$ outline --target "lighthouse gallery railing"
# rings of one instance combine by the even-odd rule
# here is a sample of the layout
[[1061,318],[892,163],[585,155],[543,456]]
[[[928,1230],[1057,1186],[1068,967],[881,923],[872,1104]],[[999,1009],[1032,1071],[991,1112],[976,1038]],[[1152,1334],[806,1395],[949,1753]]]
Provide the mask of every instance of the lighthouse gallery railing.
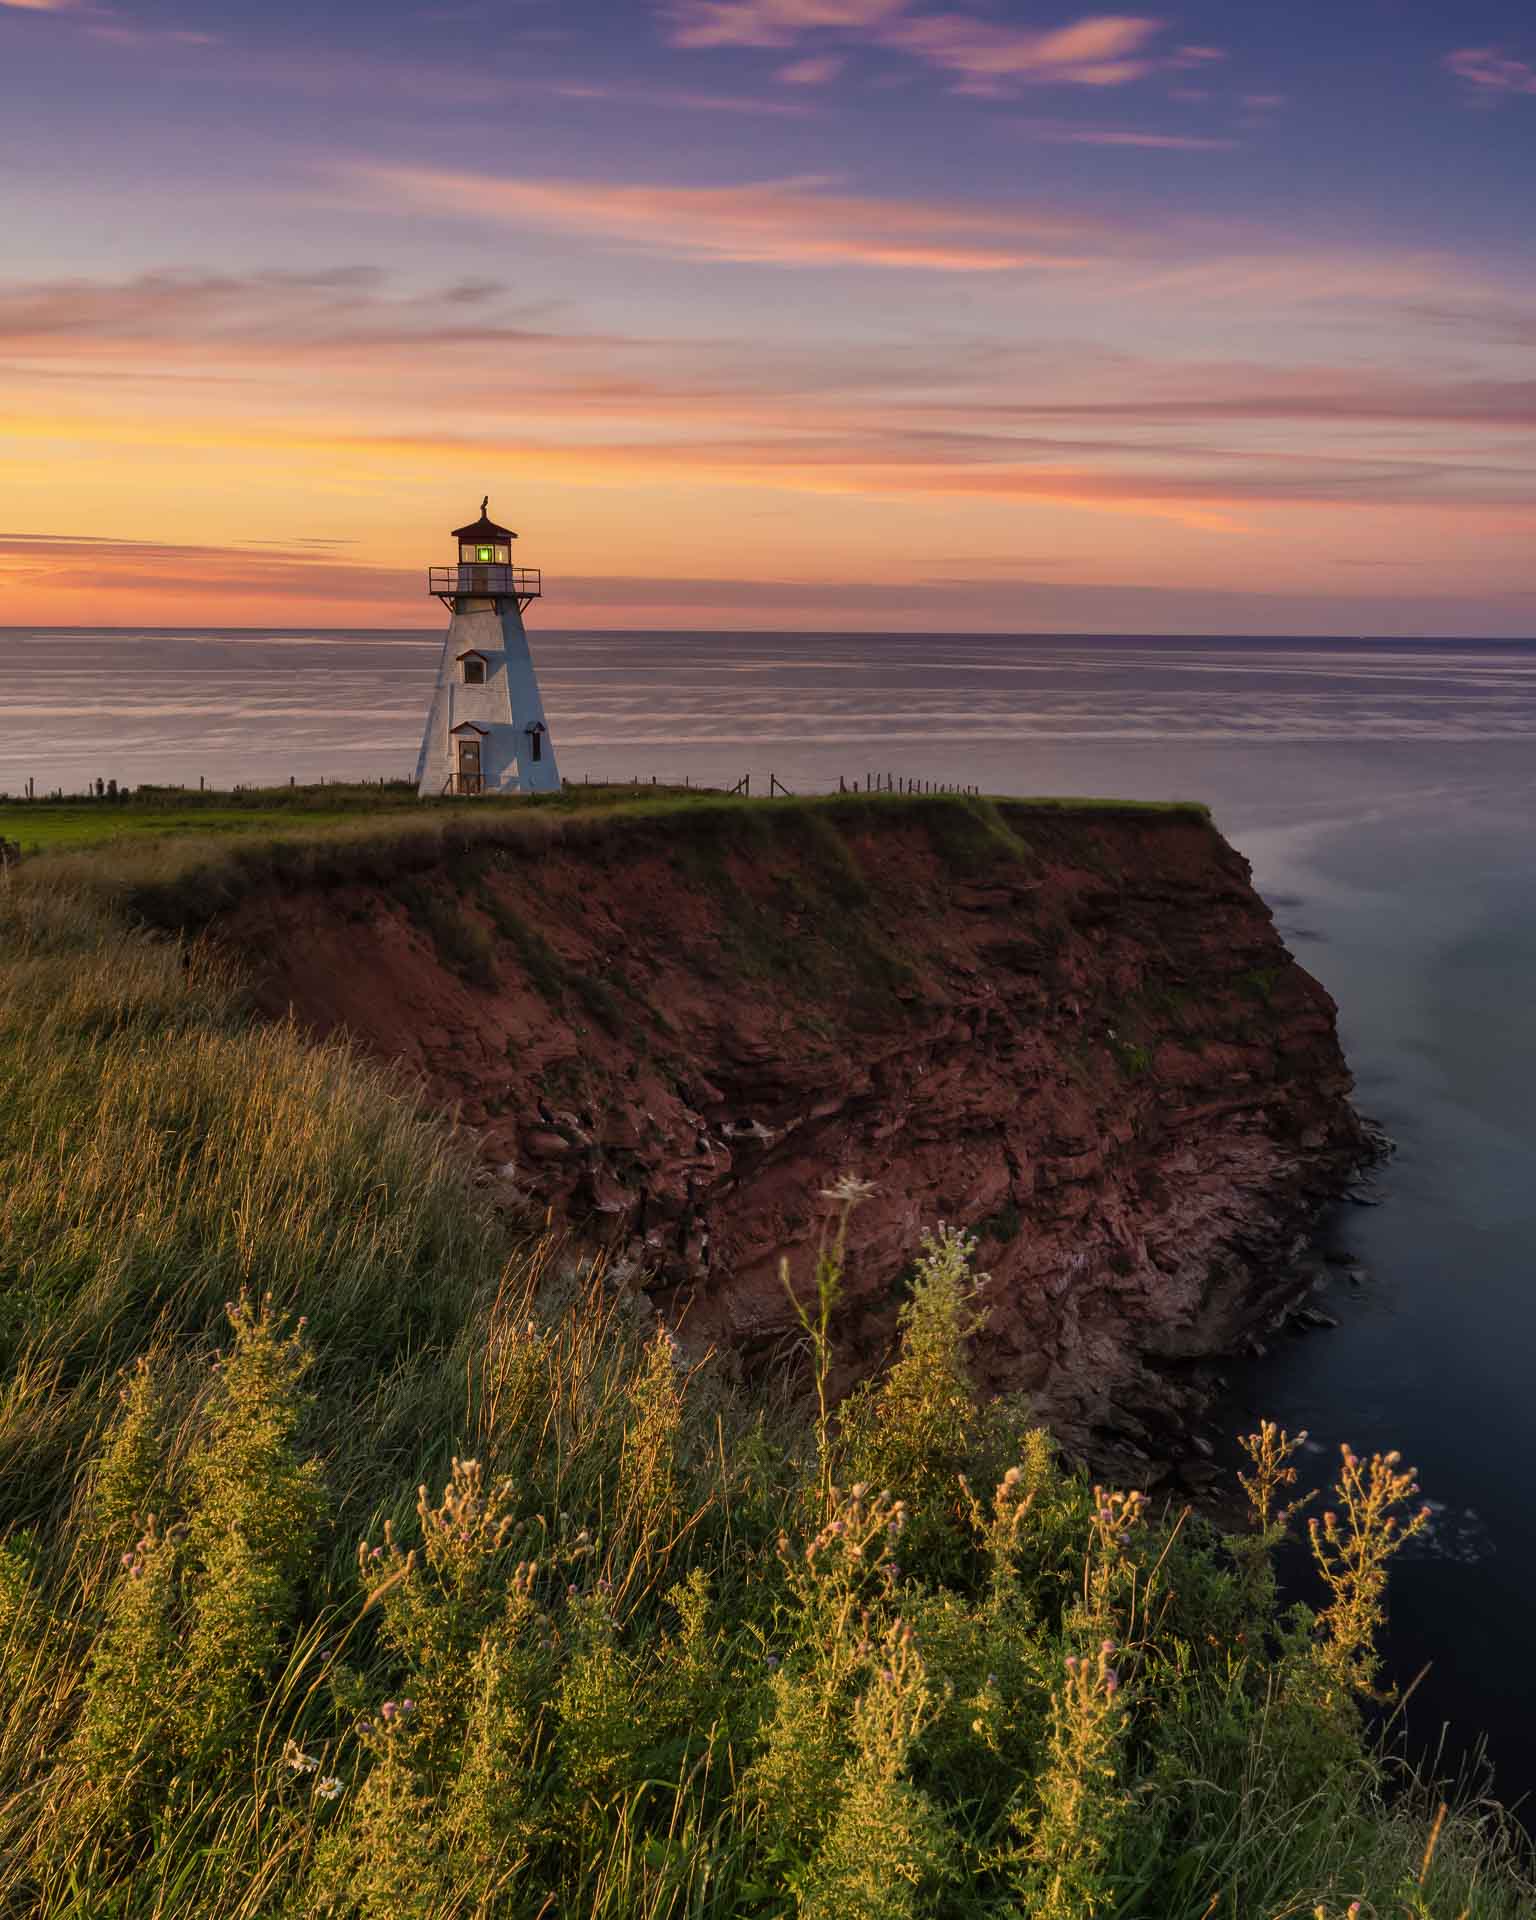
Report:
[[541,597],[541,569],[474,563],[462,563],[457,565],[429,568],[429,594],[436,597],[451,595],[517,596],[521,601]]

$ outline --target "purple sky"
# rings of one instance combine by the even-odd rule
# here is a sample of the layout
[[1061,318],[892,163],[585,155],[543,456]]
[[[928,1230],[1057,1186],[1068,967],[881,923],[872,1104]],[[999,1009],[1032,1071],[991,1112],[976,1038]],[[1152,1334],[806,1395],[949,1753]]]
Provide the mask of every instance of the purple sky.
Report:
[[1528,236],[1536,151],[1536,15],[1517,5],[1337,4],[1097,15],[975,0],[945,11],[910,0],[504,0],[502,5],[0,4],[5,240],[0,273],[0,621],[431,623],[419,573],[486,490],[550,578],[545,617],[567,625],[732,624],[1528,635],[1536,631],[1536,275]]

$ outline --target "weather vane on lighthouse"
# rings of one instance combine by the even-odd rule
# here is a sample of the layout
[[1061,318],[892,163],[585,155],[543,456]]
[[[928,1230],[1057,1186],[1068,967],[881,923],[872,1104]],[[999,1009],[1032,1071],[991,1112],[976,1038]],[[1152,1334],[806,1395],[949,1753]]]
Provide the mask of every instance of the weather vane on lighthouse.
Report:
[[489,520],[487,495],[478,521],[453,531],[458,556],[455,565],[429,568],[429,592],[450,609],[451,617],[416,770],[418,796],[559,791],[560,780],[522,617],[527,604],[541,596],[541,571],[511,566],[511,544],[517,534]]

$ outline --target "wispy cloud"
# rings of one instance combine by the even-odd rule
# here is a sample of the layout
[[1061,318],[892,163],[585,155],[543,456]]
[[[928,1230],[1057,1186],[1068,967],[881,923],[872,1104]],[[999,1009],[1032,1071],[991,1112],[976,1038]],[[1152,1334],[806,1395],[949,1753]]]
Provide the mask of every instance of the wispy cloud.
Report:
[[46,536],[0,532],[0,610],[8,590],[52,591],[77,587],[86,578],[93,593],[149,590],[168,599],[212,601],[219,598],[300,599],[364,605],[399,603],[420,581],[413,570],[353,564],[297,546],[256,553],[235,546],[184,544],[107,537]]
[[[1153,68],[1149,45],[1164,23],[1147,17],[1091,14],[1053,29],[1018,28],[960,12],[914,12],[913,0],[675,0],[664,10],[673,44],[681,48],[792,47],[810,35],[833,33],[904,53],[955,76],[959,91],[1004,93],[1020,83],[1112,87],[1135,80]],[[1221,49],[1183,46],[1160,64],[1194,68],[1221,56]]]
[[674,45],[687,48],[734,46],[781,47],[791,45],[807,31],[822,29],[869,29],[904,11],[909,0],[676,0],[665,9]]
[[1091,16],[1053,31],[1039,32],[1002,26],[956,14],[917,16],[895,22],[881,39],[973,81],[1029,81],[1097,87],[1117,86],[1140,77],[1150,68],[1143,52],[1162,24],[1154,19],[1125,16]]
[[1472,425],[1519,433],[1536,431],[1536,379],[1417,380],[1352,370],[1222,367],[1203,368],[1184,381],[1159,378],[1154,368],[1140,368],[1136,387],[1090,399],[1044,399],[1027,404],[1022,411],[1031,419],[1111,420],[1122,425],[1136,421],[1164,424],[1202,421],[1377,422],[1427,426]]
[[554,82],[548,90],[559,98],[601,104],[617,102],[683,111],[803,119],[813,110],[804,103],[761,98],[751,95],[709,93],[695,89],[628,86],[608,83]]
[[1443,64],[1454,75],[1485,93],[1536,95],[1536,67],[1525,61],[1511,57],[1498,48],[1464,48],[1446,56]]
[[359,165],[349,171],[356,188],[378,203],[400,204],[564,233],[583,232],[626,246],[701,258],[795,266],[844,265],[963,273],[1082,268],[1092,257],[1082,225],[1067,219],[971,203],[878,198],[841,191],[836,181],[816,176],[715,187],[517,178]]
[[[99,355],[150,344],[193,343],[209,351],[232,347],[253,361],[269,354],[288,361],[295,351],[353,351],[361,347],[533,346],[570,337],[546,326],[547,309],[518,304],[499,281],[459,279],[418,294],[395,295],[382,272],[370,266],[340,266],[309,273],[269,270],[239,274],[163,269],[116,280],[72,278],[0,285],[0,347],[12,354],[48,355],[87,345]],[[614,346],[613,335],[592,335],[593,345]]]
[[196,48],[217,46],[220,37],[204,30],[148,23],[132,18],[97,0],[0,0],[0,9],[56,16],[73,31],[107,43],[127,47],[174,45]]
[[1183,135],[1127,130],[1082,128],[1026,123],[1023,130],[1030,139],[1046,144],[1077,145],[1099,147],[1198,152],[1234,150],[1241,143],[1231,138]]
[[778,70],[777,78],[785,84],[806,87],[816,87],[829,84],[841,74],[847,62],[839,54],[809,57],[791,63]]

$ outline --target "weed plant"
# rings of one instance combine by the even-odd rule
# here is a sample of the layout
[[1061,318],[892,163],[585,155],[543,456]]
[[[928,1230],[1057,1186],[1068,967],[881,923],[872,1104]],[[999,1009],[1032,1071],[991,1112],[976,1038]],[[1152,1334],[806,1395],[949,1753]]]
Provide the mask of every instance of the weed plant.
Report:
[[1358,1916],[1514,1920],[1536,1900],[1521,1842],[1496,1806],[1440,1798],[1399,1774],[1365,1733],[1390,1557],[1417,1524],[1413,1478],[1393,1457],[1341,1456],[1337,1492],[1311,1520],[1318,1606],[1278,1608],[1270,1559],[1298,1526],[1291,1437],[1267,1427],[1249,1440],[1251,1528],[1233,1536],[1070,1469],[1020,1401],[980,1402],[968,1366],[988,1298],[967,1236],[940,1227],[918,1251],[894,1365],[837,1409],[826,1389],[848,1214],[864,1190],[836,1182],[818,1270],[790,1278],[806,1343],[794,1373],[743,1389],[713,1357],[693,1357],[596,1263],[546,1239],[512,1242],[473,1187],[452,1136],[417,1113],[408,1090],[346,1054],[246,1020],[236,984],[199,950],[134,929],[59,880],[0,896],[0,1333],[0,1914],[66,1920],[408,1920],[806,1916],[808,1920],[1317,1920]]

